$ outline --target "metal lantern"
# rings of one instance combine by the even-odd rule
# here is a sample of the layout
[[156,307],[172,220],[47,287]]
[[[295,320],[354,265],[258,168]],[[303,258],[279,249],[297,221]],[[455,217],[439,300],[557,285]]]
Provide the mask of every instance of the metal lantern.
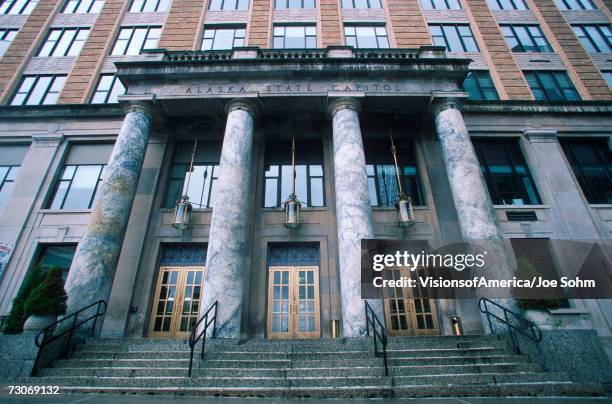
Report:
[[297,198],[295,191],[295,181],[296,177],[295,162],[295,142],[293,137],[292,142],[292,147],[291,151],[292,155],[292,191],[284,205],[285,211],[285,219],[284,226],[289,229],[296,229],[300,227],[301,221],[301,202]]
[[394,161],[399,194],[399,198],[396,207],[398,215],[398,225],[401,227],[409,227],[415,223],[414,212],[411,198],[406,195],[403,190],[396,149],[392,138],[391,128],[389,128],[389,134],[391,142],[391,149]]
[[191,175],[193,171],[194,158],[195,156],[197,145],[197,137],[194,143],[189,170],[187,176],[187,182],[185,188],[184,193],[180,199],[175,203],[174,220],[172,226],[177,229],[184,230],[189,228],[189,222],[190,214],[192,209],[192,205],[189,201],[188,193],[190,182]]
[[180,200],[176,202],[175,209],[174,221],[172,225],[175,228],[182,230],[189,228],[189,219],[192,206],[187,195],[183,195]]

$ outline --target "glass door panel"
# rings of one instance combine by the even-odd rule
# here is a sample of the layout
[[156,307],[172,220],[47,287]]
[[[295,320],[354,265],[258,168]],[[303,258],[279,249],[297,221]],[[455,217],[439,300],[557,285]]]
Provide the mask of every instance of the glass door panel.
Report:
[[295,271],[297,292],[295,298],[296,318],[297,322],[295,336],[297,338],[317,338],[319,335],[319,322],[318,291],[318,268],[302,268],[298,267]]
[[290,296],[290,280],[292,273],[291,268],[275,267],[277,268],[270,268],[269,295],[269,307],[268,324],[269,338],[273,339],[288,338],[293,338],[293,327],[290,327],[290,319],[292,306]]

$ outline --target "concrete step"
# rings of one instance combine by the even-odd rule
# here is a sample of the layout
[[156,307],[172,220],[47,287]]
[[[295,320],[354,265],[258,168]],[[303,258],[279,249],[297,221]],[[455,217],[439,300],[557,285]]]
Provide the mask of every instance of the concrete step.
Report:
[[458,397],[481,396],[499,397],[514,396],[544,396],[549,397],[570,396],[574,397],[585,396],[598,396],[604,392],[594,384],[565,382],[535,382],[533,383],[521,383],[497,385],[449,385],[445,386],[435,385],[419,385],[394,387],[394,391],[395,397],[404,398],[445,397]]
[[393,376],[394,386],[429,385],[456,385],[465,384],[474,385],[512,383],[523,382],[521,383],[546,382],[572,382],[567,373],[553,373],[535,372],[527,373],[508,373],[504,374],[492,373],[458,374],[423,375],[405,376]]
[[388,358],[388,366],[400,366],[413,364],[421,366],[440,365],[457,365],[484,364],[507,363],[529,363],[531,359],[526,355],[492,355],[488,356],[482,355],[476,356],[453,356],[431,357],[421,357],[417,358],[411,357],[398,357]]
[[399,366],[394,366],[389,368],[389,374],[392,376],[408,376],[431,375],[458,374],[499,373],[541,372],[541,366],[533,363],[515,363],[503,364],[499,363],[497,364],[467,365],[448,365],[422,366],[418,364]]

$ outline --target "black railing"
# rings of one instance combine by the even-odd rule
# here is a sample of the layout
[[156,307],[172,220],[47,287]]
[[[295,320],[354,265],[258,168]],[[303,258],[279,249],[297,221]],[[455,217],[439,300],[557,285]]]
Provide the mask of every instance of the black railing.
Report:
[[[65,356],[69,348],[75,330],[84,324],[93,319],[93,325],[90,334],[93,338],[96,327],[98,318],[101,317],[106,313],[107,304],[104,300],[100,300],[66,316],[42,329],[36,336],[35,341],[38,351],[31,374],[34,376],[38,369],[38,365],[43,349],[52,342],[68,334],[68,337],[63,347],[61,355]],[[94,307],[96,307],[95,313],[84,319],[79,320],[77,315]],[[70,321],[72,321],[71,325],[67,328],[60,326],[59,333],[55,334],[52,332],[60,325],[65,324]]]
[[[389,376],[388,372],[387,353],[386,349],[388,341],[388,334],[386,328],[376,315],[374,311],[366,300],[365,302],[366,326],[367,335],[370,336],[370,324],[372,327],[372,333],[374,348],[374,353],[376,357],[380,357],[382,354],[384,365],[385,376]],[[382,350],[379,354],[377,340],[379,340],[382,347]],[[378,328],[380,328],[380,333],[378,329]]]
[[[216,327],[217,313],[218,301],[215,301],[201,317],[196,324],[192,328],[189,340],[190,350],[190,358],[188,376],[191,377],[192,373],[193,356],[195,347],[198,342],[202,337],[203,340],[201,354],[201,359],[204,360],[204,355],[207,331],[210,324],[213,324],[212,334],[212,338],[216,338]],[[204,322],[202,329],[196,337],[198,329],[203,320]],[[209,320],[209,315],[213,309],[214,313]]]
[[[546,366],[541,348],[539,343],[542,339],[543,335],[541,330],[536,324],[522,316],[491,300],[483,297],[479,299],[479,308],[482,313],[486,314],[489,327],[491,334],[495,334],[491,318],[495,319],[506,326],[514,349],[517,354],[521,354],[521,350],[518,343],[517,334],[520,334],[535,344],[542,367],[546,370]],[[489,309],[489,304],[501,310],[503,317],[500,317]]]

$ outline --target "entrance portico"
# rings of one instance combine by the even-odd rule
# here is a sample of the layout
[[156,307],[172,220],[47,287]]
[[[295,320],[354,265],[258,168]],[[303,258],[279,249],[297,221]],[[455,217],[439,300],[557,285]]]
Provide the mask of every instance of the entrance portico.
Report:
[[[254,264],[258,238],[265,239],[271,230],[263,229],[253,210],[259,203],[261,182],[252,179],[258,161],[252,156],[262,138],[269,139],[270,134],[260,131],[264,120],[270,125],[283,122],[285,116],[297,115],[330,119],[317,136],[331,138],[333,167],[325,177],[334,180],[328,207],[333,213],[332,231],[319,240],[336,253],[329,257],[329,277],[321,280],[321,333],[325,335],[330,320],[341,320],[341,336],[354,337],[365,334],[365,319],[359,287],[359,241],[394,231],[376,224],[368,194],[368,181],[360,121],[376,115],[407,117],[415,122],[432,113],[441,144],[454,133],[462,133],[462,142],[470,142],[459,109],[455,108],[451,120],[447,119],[447,108],[437,108],[439,99],[458,100],[465,95],[459,91],[470,60],[446,58],[442,48],[423,47],[415,50],[353,50],[349,48],[333,48],[295,52],[246,48],[225,52],[160,52],[150,55],[155,60],[117,63],[118,76],[127,87],[127,93],[119,99],[126,107],[147,98],[150,106],[163,113],[170,127],[183,121],[209,119],[218,123],[223,116],[225,127],[211,220],[207,237],[208,249],[200,312],[219,300],[218,336],[232,338],[265,331],[265,297],[267,266],[263,271]],[[100,277],[112,283],[113,271],[90,272],[77,253],[70,275],[79,279]],[[319,237],[314,229],[306,225],[300,231],[286,231],[286,241],[311,241]],[[462,186],[454,176],[448,176],[455,203],[461,202],[454,190]],[[381,319],[385,316],[383,302],[371,302]],[[101,290],[94,298],[109,299],[110,290]],[[483,185],[479,171],[472,171],[473,182]],[[313,208],[304,217],[318,217],[325,214]],[[409,231],[401,234],[400,238],[423,237]],[[98,217],[93,214],[89,227],[95,230]],[[397,136],[414,135],[409,126]],[[482,208],[491,212],[490,201],[484,199]],[[489,214],[487,226],[498,226]],[[73,296],[76,290],[69,281],[68,293]],[[481,226],[478,222],[465,222],[463,226]],[[126,224],[117,227],[118,234],[125,231]],[[132,268],[120,268],[119,271],[137,271]],[[442,153],[452,153],[452,148],[445,148]],[[149,133],[142,133],[145,144]],[[378,217],[390,214],[374,212]],[[432,97],[437,101],[431,109]],[[272,215],[263,209],[262,215]]]

